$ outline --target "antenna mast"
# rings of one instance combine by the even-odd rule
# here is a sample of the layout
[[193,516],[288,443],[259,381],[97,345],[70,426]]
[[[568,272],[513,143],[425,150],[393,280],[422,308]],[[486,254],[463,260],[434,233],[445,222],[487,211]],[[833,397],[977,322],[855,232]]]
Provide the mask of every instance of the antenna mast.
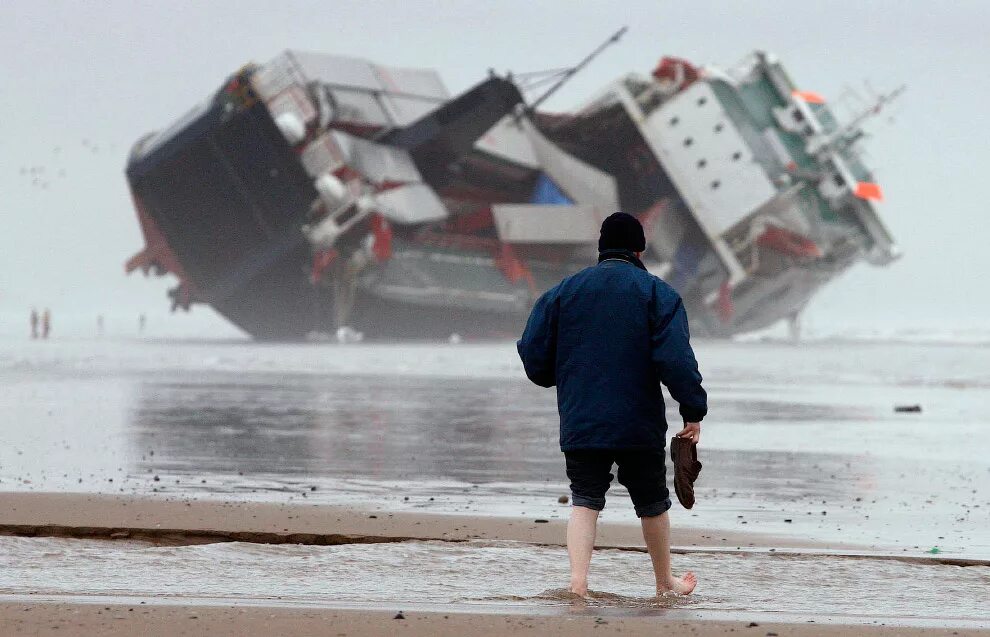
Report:
[[535,111],[537,107],[553,94],[572,77],[586,66],[606,49],[613,44],[617,43],[629,28],[624,26],[613,34],[593,51],[573,67],[526,74],[521,74],[525,82],[526,76],[544,76],[529,83],[525,88],[531,89],[553,79],[558,79],[554,84],[531,104],[526,109],[530,112]]

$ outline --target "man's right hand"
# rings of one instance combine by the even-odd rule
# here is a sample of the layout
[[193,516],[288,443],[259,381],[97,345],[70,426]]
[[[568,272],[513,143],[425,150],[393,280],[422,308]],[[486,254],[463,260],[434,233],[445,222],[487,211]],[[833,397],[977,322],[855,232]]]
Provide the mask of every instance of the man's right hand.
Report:
[[682,430],[675,435],[678,437],[690,439],[694,444],[698,444],[700,437],[701,425],[697,422],[685,422]]

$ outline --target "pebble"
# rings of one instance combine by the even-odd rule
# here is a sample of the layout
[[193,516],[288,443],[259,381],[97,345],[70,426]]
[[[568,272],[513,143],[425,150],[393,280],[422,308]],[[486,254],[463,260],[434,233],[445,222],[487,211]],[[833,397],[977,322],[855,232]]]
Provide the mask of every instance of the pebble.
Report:
[[562,495],[558,497],[558,503],[563,504],[567,504],[569,501],[569,496],[567,495]]

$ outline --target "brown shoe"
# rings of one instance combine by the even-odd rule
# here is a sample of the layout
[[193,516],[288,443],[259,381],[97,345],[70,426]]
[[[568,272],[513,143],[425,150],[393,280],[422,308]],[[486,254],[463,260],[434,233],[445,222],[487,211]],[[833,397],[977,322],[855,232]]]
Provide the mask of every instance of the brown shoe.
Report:
[[694,484],[700,473],[702,465],[697,458],[697,450],[696,445],[686,438],[675,437],[671,439],[670,452],[674,468],[674,483],[676,496],[684,508],[691,509],[695,503]]

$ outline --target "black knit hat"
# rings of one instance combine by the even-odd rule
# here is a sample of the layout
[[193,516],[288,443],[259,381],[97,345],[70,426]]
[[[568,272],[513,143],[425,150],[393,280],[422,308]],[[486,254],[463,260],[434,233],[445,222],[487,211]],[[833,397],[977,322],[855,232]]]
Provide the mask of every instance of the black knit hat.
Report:
[[621,212],[616,212],[605,219],[601,227],[601,232],[598,247],[599,251],[618,249],[634,252],[645,252],[646,245],[645,236],[641,223],[634,216]]

